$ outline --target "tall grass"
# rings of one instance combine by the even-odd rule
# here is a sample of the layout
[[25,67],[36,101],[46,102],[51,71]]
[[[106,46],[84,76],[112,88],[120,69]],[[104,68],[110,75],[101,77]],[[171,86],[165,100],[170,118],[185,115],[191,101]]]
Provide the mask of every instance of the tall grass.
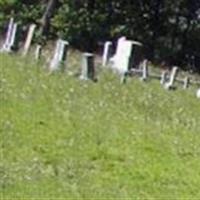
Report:
[[[98,76],[99,81],[95,83],[88,81],[84,82],[66,73],[57,72],[51,75],[47,74],[41,63],[37,64],[33,62],[31,58],[22,59],[15,56],[0,55],[0,70],[1,74],[0,93],[0,132],[1,141],[0,184],[1,199],[88,199],[196,199],[200,198],[200,102],[195,96],[195,87],[187,90],[179,89],[172,91],[166,91],[160,86],[158,81],[151,81],[144,83],[136,79],[129,79],[126,85],[120,84],[119,78],[108,70],[101,70]],[[69,61],[68,70],[77,72],[79,68],[79,56],[73,55]]]

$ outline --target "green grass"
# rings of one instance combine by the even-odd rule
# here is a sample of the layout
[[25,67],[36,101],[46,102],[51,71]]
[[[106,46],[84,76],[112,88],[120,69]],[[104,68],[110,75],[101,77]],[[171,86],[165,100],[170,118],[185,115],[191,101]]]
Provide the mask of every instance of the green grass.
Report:
[[[9,199],[26,200],[47,199],[151,199],[200,199],[200,102],[195,96],[196,87],[185,90],[180,88],[174,91],[167,91],[162,88],[157,80],[144,83],[135,78],[129,79],[126,85],[120,84],[119,78],[108,70],[102,70],[99,74],[97,83],[80,81],[79,78],[58,72],[49,76],[40,64],[35,64],[30,57],[25,59],[14,56],[0,55],[0,138],[1,147],[0,176],[0,198],[4,200]],[[79,55],[70,54],[69,67],[71,71],[76,72],[79,67]]]

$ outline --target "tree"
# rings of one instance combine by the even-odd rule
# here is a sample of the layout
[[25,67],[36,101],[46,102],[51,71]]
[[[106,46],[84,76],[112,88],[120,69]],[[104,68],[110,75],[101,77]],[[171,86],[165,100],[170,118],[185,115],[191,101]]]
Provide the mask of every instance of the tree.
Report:
[[58,3],[58,0],[49,0],[45,11],[41,20],[41,27],[40,32],[42,36],[47,36],[49,32],[50,25],[50,21],[53,15],[54,11],[55,10]]

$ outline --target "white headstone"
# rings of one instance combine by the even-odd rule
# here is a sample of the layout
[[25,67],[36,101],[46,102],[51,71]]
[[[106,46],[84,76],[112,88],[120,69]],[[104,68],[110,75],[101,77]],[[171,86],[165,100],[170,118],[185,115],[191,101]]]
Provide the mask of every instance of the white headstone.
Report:
[[111,54],[111,47],[112,43],[109,41],[107,41],[104,45],[103,60],[102,65],[105,66],[107,65]]
[[123,36],[119,38],[117,43],[117,47],[116,51],[115,56],[119,55],[121,52],[121,44],[126,41],[126,37],[124,36]]
[[17,23],[14,23],[13,29],[11,37],[10,45],[13,46],[15,42],[16,36],[18,25]]
[[49,69],[50,67],[50,71],[53,71],[58,70],[61,64],[66,61],[67,48],[68,48],[69,43],[66,41],[59,39],[57,42],[53,58],[51,61],[50,65]]
[[38,60],[41,58],[42,50],[42,46],[38,44],[36,47],[35,54],[35,59]]
[[36,30],[36,26],[37,25],[33,24],[31,25],[30,25],[27,36],[24,46],[24,48],[23,55],[27,55],[28,51],[29,51],[32,40],[34,34],[35,28]]
[[59,65],[58,61],[59,49],[60,49],[61,41],[62,40],[58,39],[56,45],[56,47],[54,51],[53,59],[51,61],[50,66],[50,70],[54,70],[58,68],[58,63]]
[[144,81],[146,81],[148,77],[148,73],[149,75],[148,70],[148,60],[145,59],[143,62],[142,66],[143,66],[142,72],[142,76],[141,80]]
[[14,18],[11,18],[9,22],[8,29],[6,35],[5,43],[4,44],[3,49],[7,49],[8,45],[9,46],[12,34],[14,23]]
[[65,58],[66,54],[67,48],[69,44],[67,41],[61,40],[59,51],[58,57],[58,61],[60,62],[64,62],[66,57]]
[[118,51],[116,57],[115,61],[114,65],[115,63],[115,67],[119,72],[126,73],[129,69],[129,62],[132,50],[132,42],[127,40],[122,42],[119,45]]
[[167,89],[172,89],[175,87],[173,85],[178,72],[178,67],[173,67],[170,77],[169,83],[168,81],[165,85],[166,90]]
[[3,45],[3,49],[2,47],[1,51],[6,52],[11,52],[14,46],[15,46],[16,40],[17,27],[18,27],[17,23],[14,23],[14,19],[12,18],[11,17],[9,24],[8,31],[7,31],[5,43]]
[[117,48],[115,55],[111,58],[111,60],[113,63],[113,68],[117,70],[118,72],[123,74],[129,71],[131,65],[133,60],[133,46],[136,45],[142,46],[142,44],[138,42],[129,40],[125,40],[127,39],[125,37],[121,37],[118,41]]
[[114,63],[117,55],[119,54],[121,43],[125,41],[126,39],[126,37],[122,36],[124,37],[120,37],[117,42],[117,45],[115,54],[111,59],[110,57],[110,61]]

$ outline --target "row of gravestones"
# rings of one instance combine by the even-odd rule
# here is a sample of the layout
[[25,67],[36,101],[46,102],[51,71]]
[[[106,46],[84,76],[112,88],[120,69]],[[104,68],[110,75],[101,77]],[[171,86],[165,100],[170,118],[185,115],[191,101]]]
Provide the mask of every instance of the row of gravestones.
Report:
[[[18,24],[14,22],[14,18],[11,18],[9,22],[9,23],[7,31],[5,40],[3,44],[3,46],[0,51],[3,52],[7,52],[9,53],[13,51],[17,48],[18,42],[17,36],[19,31],[19,29]],[[28,52],[31,45],[32,40],[36,26],[37,25],[33,24],[31,25],[30,25],[26,40],[23,49],[23,55],[26,55]]]
[[[141,77],[141,81],[145,81],[150,77],[155,77],[160,79],[160,82],[164,87],[167,90],[175,88],[174,84],[176,80],[177,81],[181,83],[183,83],[183,88],[186,89],[190,86],[189,85],[190,81],[188,77],[186,77],[183,79],[179,79],[177,78],[178,72],[178,67],[174,66],[170,74],[169,75],[167,71],[163,71],[161,75],[153,75],[149,73],[148,65],[148,61],[144,59],[141,65],[139,65],[140,60],[141,62],[140,56],[138,56],[138,47],[139,49],[143,46],[140,42],[128,40],[127,41],[126,37],[122,37],[118,40],[116,52],[114,56],[110,58],[109,57],[111,50],[112,43],[109,41],[105,43],[104,48],[103,61],[102,66],[106,66],[110,60],[113,64],[111,66],[121,74],[121,82],[125,82],[127,77],[135,74],[139,74]],[[200,97],[200,89],[198,89],[196,94],[199,99]],[[139,68],[137,67],[140,66]]]
[[[57,70],[62,66],[64,66],[67,59],[67,52],[69,44],[66,40],[58,39],[57,43],[55,48],[53,57],[49,65],[49,69],[51,72]],[[14,22],[14,18],[11,18],[9,22],[9,23],[6,35],[5,41],[2,48],[1,47],[0,52],[5,52],[9,53],[14,51],[16,48],[17,44],[17,40],[18,24]],[[91,79],[95,80],[94,58],[94,55],[90,53],[84,53],[83,55],[82,68],[82,73],[80,77],[83,80]],[[24,56],[28,54],[34,34],[36,28],[36,24],[31,24],[29,28],[28,32],[24,45],[23,49],[23,53],[22,53]],[[35,52],[35,59],[38,60],[41,58],[42,50],[42,46],[37,44]]]
[[[116,70],[118,71],[122,78],[121,81],[125,83],[127,76],[136,74],[140,74],[141,76],[141,80],[146,81],[149,75],[148,65],[148,61],[146,59],[142,62],[141,67],[142,68],[138,68],[139,61],[137,53],[140,52],[137,50],[143,46],[140,42],[128,40],[127,41],[126,37],[120,37],[118,41],[115,55],[109,59],[109,57],[110,48],[112,44],[111,42],[106,42],[105,44],[103,58],[103,66],[107,65],[108,61],[110,60],[112,63],[112,67]],[[177,67],[174,67],[169,77],[167,73],[168,72],[162,72],[164,73],[160,76],[161,82],[162,86],[163,84],[166,89],[170,89],[174,88],[174,83],[177,75],[178,69]],[[188,83],[183,85],[185,88],[188,87]]]
[[[148,66],[148,61],[144,60],[141,65],[141,68],[138,68],[139,64],[141,60],[140,51],[143,45],[139,42],[135,41],[127,40],[125,36],[118,39],[115,55],[112,57],[112,42],[108,41],[104,44],[104,48],[102,61],[102,65],[107,66],[110,62],[113,69],[118,72],[121,76],[121,81],[125,83],[127,76],[137,74],[141,75],[141,80],[146,81],[149,75]],[[54,54],[49,66],[49,69],[51,72],[57,70],[64,65],[67,59],[67,52],[69,44],[66,40],[59,39],[56,44]],[[1,50],[1,52],[12,52],[16,44],[16,38],[18,27],[17,23],[15,23],[13,18],[11,18],[9,23],[5,41]],[[84,53],[82,63],[82,72],[79,79],[86,80],[90,79],[95,80],[95,76],[94,55],[90,53]],[[162,85],[167,89],[173,89],[177,74],[178,70],[178,67],[174,67],[170,75],[167,74],[167,72],[163,72],[159,78]],[[33,23],[29,28],[23,50],[23,55],[26,56],[30,48],[36,27]],[[41,58],[42,49],[41,45],[37,45],[35,53],[35,57],[37,60]],[[186,90],[189,84],[189,80],[186,76],[186,78],[179,81],[183,82],[183,86]],[[200,99],[200,90],[198,90],[197,95]]]

